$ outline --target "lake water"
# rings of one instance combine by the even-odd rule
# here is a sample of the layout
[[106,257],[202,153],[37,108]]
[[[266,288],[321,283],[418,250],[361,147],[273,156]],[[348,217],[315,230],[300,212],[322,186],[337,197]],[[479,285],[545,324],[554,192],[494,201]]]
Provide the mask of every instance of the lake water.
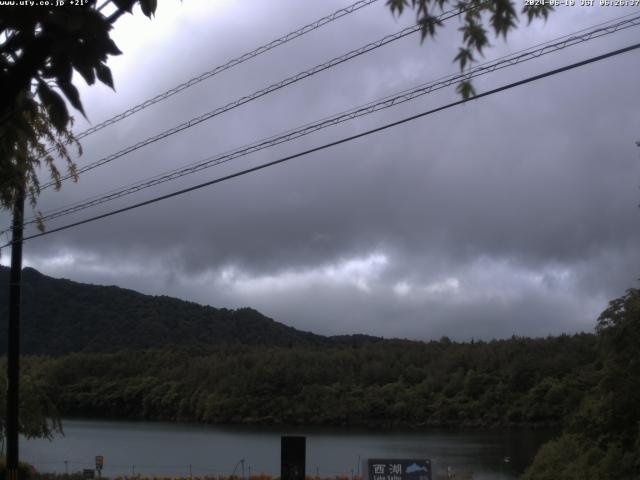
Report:
[[262,473],[280,475],[280,435],[305,435],[307,439],[307,474],[328,477],[360,473],[362,461],[368,458],[431,458],[435,473],[445,472],[450,465],[456,472],[473,472],[473,479],[515,479],[526,467],[541,444],[552,436],[553,432],[522,430],[494,431],[468,430],[387,431],[342,429],[226,427],[168,423],[77,420],[64,420],[63,424],[65,435],[56,437],[53,441],[20,439],[20,457],[44,472],[72,472],[94,467],[96,454],[104,457],[103,476],[111,477],[135,474],[173,476],[194,476],[217,475],[242,474],[243,458],[245,475]]

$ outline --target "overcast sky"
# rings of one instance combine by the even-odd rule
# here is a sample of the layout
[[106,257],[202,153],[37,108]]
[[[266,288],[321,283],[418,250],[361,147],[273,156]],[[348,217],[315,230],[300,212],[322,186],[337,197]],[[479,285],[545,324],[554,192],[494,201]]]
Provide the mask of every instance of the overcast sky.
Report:
[[[599,312],[640,278],[640,147],[639,51],[635,51],[429,116],[407,124],[268,169],[120,215],[25,243],[25,263],[48,275],[97,284],[112,284],[156,295],[168,295],[218,307],[252,307],[285,324],[322,334],[358,333],[429,340],[445,335],[461,340],[592,331]],[[38,208],[45,212],[217,154],[453,73],[459,41],[458,20],[453,18],[437,36],[421,45],[415,34],[264,97],[82,175],[78,184],[66,183],[60,192],[44,191]],[[163,1],[151,22],[138,11],[117,22],[113,35],[124,54],[110,61],[118,92],[78,81],[88,117],[93,125],[131,106],[349,4],[351,0]],[[76,161],[81,166],[413,23],[412,11],[395,19],[381,1],[221,74],[83,140],[84,155]],[[46,223],[51,228],[269,161],[457,100],[453,87],[413,101],[86,211]],[[524,23],[504,41],[493,37],[485,61],[639,10],[610,7],[559,7],[547,22]],[[636,27],[476,79],[478,92],[637,42]],[[77,132],[90,125],[76,114]],[[9,250],[2,251],[2,264],[8,264]],[[3,227],[10,223],[6,212],[0,216]]]

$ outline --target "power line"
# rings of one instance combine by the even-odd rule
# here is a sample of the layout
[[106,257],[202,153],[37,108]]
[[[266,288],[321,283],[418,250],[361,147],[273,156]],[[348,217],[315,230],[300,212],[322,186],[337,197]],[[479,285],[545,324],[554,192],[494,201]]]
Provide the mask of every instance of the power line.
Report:
[[344,8],[343,8],[270,42],[214,68],[170,89],[124,111],[76,135],[77,140],[83,138],[155,104],[220,73],[236,66],[250,59],[267,52],[345,16],[371,4],[379,0],[360,0]]
[[[151,199],[109,212],[72,223],[44,232],[24,237],[23,241],[48,235],[141,207],[181,195],[270,167],[313,153],[388,129],[465,103],[548,77],[640,48],[640,42],[633,45],[552,70],[475,95],[467,99],[462,99],[455,102],[378,127],[316,147],[244,170]],[[4,248],[12,244],[10,242],[0,247]]]
[[493,61],[482,64],[466,72],[447,76],[435,81],[384,98],[320,120],[228,152],[210,157],[185,167],[166,172],[130,185],[54,210],[38,219],[34,218],[27,221],[25,225],[33,224],[39,221],[46,221],[72,214],[103,203],[207,169],[273,146],[287,142],[335,125],[401,104],[465,80],[470,80],[479,76],[531,60],[550,53],[635,26],[640,25],[640,15],[620,21],[614,20],[606,23],[600,28],[583,29],[578,32],[542,44],[539,48],[533,47]]
[[[253,58],[269,51],[328,24],[340,18],[350,14],[379,0],[360,0],[348,6],[332,13],[283,36],[242,55],[186,81],[170,89],[128,109],[106,120],[75,135],[78,140],[88,136],[108,126],[118,122],[132,115],[222,72],[232,68]],[[110,2],[106,1],[98,10],[103,8]]]
[[[139,142],[89,164],[76,170],[77,175],[94,169],[132,152],[184,130],[192,127],[221,114],[307,78],[379,48],[387,44],[417,32],[422,28],[419,24],[401,30],[394,34],[388,35],[378,40],[311,68],[238,99],[224,106],[215,109]],[[442,14],[437,20],[444,21],[459,15],[465,11],[464,9],[454,8]],[[41,190],[56,185],[56,182],[49,182],[41,187]],[[75,177],[72,175],[61,176],[60,181]],[[469,7],[468,10],[475,7]]]

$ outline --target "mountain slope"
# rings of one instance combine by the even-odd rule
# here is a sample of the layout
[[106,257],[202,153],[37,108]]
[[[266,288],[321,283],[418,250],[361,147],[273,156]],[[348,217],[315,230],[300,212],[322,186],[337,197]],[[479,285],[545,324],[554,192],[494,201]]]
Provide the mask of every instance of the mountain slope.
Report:
[[[297,330],[275,321],[250,308],[234,310],[215,308],[164,296],[151,296],[113,286],[88,285],[64,279],[53,279],[31,268],[24,268],[23,273],[22,318],[22,353],[27,354],[39,354],[60,355],[72,352],[105,352],[126,349],[140,349],[171,345],[199,346],[229,344],[264,345],[320,345],[332,342],[326,337]],[[0,267],[0,318],[7,319],[7,291],[9,268]],[[0,354],[6,354],[6,328],[0,328]]]

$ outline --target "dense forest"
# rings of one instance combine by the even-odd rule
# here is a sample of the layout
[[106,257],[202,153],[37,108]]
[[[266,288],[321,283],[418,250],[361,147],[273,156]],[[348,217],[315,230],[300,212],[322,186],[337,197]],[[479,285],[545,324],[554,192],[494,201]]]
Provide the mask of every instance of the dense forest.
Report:
[[567,414],[576,408],[586,389],[594,383],[591,372],[595,367],[595,336],[585,334],[536,340],[520,338],[491,342],[455,343],[446,339],[429,343],[394,341],[323,347],[296,346],[286,347],[243,346],[202,349],[170,349],[102,354],[73,354],[58,358],[32,357],[25,361],[25,374],[41,382],[63,416],[80,416],[232,423],[401,426],[414,428],[435,425],[499,426],[510,425],[559,425]]

